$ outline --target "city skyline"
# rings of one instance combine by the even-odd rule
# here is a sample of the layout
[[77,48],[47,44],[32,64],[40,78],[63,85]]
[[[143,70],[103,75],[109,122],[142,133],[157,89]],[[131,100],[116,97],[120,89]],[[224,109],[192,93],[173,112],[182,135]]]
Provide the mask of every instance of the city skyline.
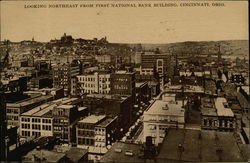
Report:
[[[180,8],[182,7],[174,8],[91,8],[59,9],[24,9],[24,4],[36,4],[33,2],[1,2],[2,9],[1,13],[1,42],[5,39],[15,42],[34,39],[41,42],[47,42],[55,38],[59,39],[64,33],[71,35],[75,38],[82,38],[89,39],[107,37],[108,42],[121,43],[155,43],[155,44],[192,41],[209,41],[232,40],[248,40],[248,23],[247,6],[247,2],[224,2],[226,7],[216,7],[204,8],[200,7],[194,8],[190,7]],[[59,3],[57,2],[42,2],[45,3]],[[13,7],[17,8],[13,11]],[[72,4],[73,2],[66,2]]]

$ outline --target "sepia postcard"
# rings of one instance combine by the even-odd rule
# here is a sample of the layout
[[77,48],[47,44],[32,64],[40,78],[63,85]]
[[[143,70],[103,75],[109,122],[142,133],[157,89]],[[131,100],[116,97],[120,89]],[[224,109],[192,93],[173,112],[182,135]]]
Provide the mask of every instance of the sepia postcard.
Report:
[[0,0],[0,162],[80,163],[85,162],[134,162],[138,163],[153,162],[161,163],[166,162],[250,162],[249,129],[250,125],[249,64],[249,2],[245,0],[115,0]]

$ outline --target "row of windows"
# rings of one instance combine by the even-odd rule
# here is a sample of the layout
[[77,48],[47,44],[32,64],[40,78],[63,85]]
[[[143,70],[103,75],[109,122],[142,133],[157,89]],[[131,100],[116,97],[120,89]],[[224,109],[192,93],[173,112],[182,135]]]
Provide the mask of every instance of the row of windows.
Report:
[[[36,123],[40,123],[41,121],[40,119],[36,118],[32,118],[32,122]],[[21,120],[23,122],[30,122],[30,118],[28,118],[22,117]],[[51,123],[51,119],[42,119],[42,124],[43,123]]]
[[67,127],[63,127],[55,126],[54,129],[54,131],[63,131],[67,132],[68,130],[68,128]]
[[81,136],[94,136],[95,135],[93,131],[92,131],[78,130],[78,135]]
[[154,71],[152,70],[140,70],[143,72],[148,72],[149,73]]
[[[66,119],[54,119],[54,123],[59,123],[63,125],[67,125],[68,124],[68,120]],[[60,114],[59,113],[59,115],[60,115]]]
[[22,116],[21,121],[26,122],[30,122],[30,118],[25,118],[23,117]]
[[[78,77],[79,81],[91,81],[95,82],[96,80],[96,78],[94,77]],[[110,78],[99,78],[100,83],[101,82],[105,82],[110,81]]]
[[124,89],[124,90],[128,89],[128,86],[126,85],[114,85],[114,88],[117,89]]
[[78,138],[78,145],[89,145],[93,146],[94,144],[94,139],[82,138]]
[[39,123],[41,122],[41,120],[37,118],[32,118],[32,122]]
[[51,119],[42,119],[42,123],[51,123]]
[[78,128],[83,129],[94,129],[94,126],[92,125],[81,123],[79,123],[78,126]]
[[30,136],[30,131],[23,131],[21,132],[22,136]]
[[42,125],[42,129],[44,130],[51,131],[51,126],[49,125]]
[[27,136],[29,137],[30,136],[40,137],[41,135],[41,133],[39,132],[35,132],[33,131],[31,136],[31,132],[29,131],[23,131],[21,132],[22,136],[28,137]]
[[18,114],[18,112],[19,114],[18,109],[7,109],[7,113],[11,113]]
[[36,124],[32,124],[32,129],[39,130],[41,129],[41,126]]
[[127,82],[129,80],[126,78],[115,78],[114,81]]
[[222,127],[227,127],[225,128],[229,127],[232,128],[233,126],[233,122],[231,121],[226,120],[222,121],[224,120],[219,120],[219,125],[217,121],[218,120],[210,120],[204,119],[203,124],[204,126],[215,127],[215,126]]
[[96,142],[95,147],[99,147],[104,148],[106,147],[104,143],[97,143]]
[[30,124],[22,124],[21,127],[25,129],[30,129]]
[[7,120],[13,120],[17,121],[18,120],[18,116],[12,116],[8,115],[7,118]]

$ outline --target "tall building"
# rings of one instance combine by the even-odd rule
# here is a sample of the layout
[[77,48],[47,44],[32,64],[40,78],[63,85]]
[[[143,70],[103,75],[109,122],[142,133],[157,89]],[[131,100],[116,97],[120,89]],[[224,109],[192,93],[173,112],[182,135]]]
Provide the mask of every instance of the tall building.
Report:
[[81,148],[88,149],[89,153],[89,159],[92,160],[100,160],[100,156],[105,154],[108,150],[108,146],[112,147],[111,146],[116,140],[116,135],[115,131],[116,127],[116,123],[117,117],[110,117],[103,115],[90,115],[77,122],[76,132],[77,142],[77,147]]
[[79,111],[78,110],[79,107],[82,106],[82,100],[77,98],[70,98],[65,101],[60,105],[53,108],[52,112],[53,120],[53,130],[54,136],[60,138],[61,141],[65,143],[75,143],[75,124],[80,117],[81,115]]
[[124,131],[124,129],[129,127],[131,123],[132,115],[132,108],[133,110],[132,100],[131,96],[112,95],[98,94],[90,94],[83,98],[84,107],[86,105],[89,110],[90,114],[102,114],[114,116],[118,116],[117,121],[117,128],[123,128]]
[[111,146],[116,140],[116,135],[115,131],[117,126],[117,116],[115,117],[108,117],[103,121],[95,126],[95,147],[99,148],[101,150],[106,153],[107,151],[107,146]]
[[53,68],[53,87],[57,88],[62,87],[64,90],[64,95],[66,96],[70,95],[71,91],[71,84],[72,80],[76,80],[74,78],[78,75],[80,74],[80,69],[79,65],[63,64],[62,65],[58,65],[54,67]]
[[122,71],[118,71],[116,72],[111,74],[110,78],[111,84],[111,90],[110,88],[111,94],[128,95],[132,96],[133,102],[135,101],[135,73],[131,72]]
[[171,56],[167,54],[160,54],[150,53],[146,53],[141,56],[141,74],[148,75],[152,75],[156,72],[159,74],[161,86],[162,86],[165,84],[165,80],[168,78],[173,76],[174,74],[174,67]]
[[104,115],[91,115],[77,122],[76,132],[77,136],[76,143],[77,141],[77,147],[84,148],[92,147],[93,149],[95,146],[95,125],[96,125],[100,122],[104,120],[106,116]]
[[99,72],[94,72],[96,73],[78,75],[77,78],[77,83],[76,87],[79,95],[81,95],[85,93],[89,94],[96,93],[105,94],[109,94],[110,92],[110,75],[109,73]]
[[173,94],[166,94],[162,96],[162,99],[158,99],[153,102],[147,109],[144,113],[143,116],[144,117],[143,122],[143,135],[144,139],[142,140],[146,141],[146,136],[151,136],[153,139],[153,143],[157,145],[162,142],[168,128],[172,127],[177,128],[184,128],[185,120],[185,108],[184,110],[182,101],[176,101],[175,99],[175,95]]

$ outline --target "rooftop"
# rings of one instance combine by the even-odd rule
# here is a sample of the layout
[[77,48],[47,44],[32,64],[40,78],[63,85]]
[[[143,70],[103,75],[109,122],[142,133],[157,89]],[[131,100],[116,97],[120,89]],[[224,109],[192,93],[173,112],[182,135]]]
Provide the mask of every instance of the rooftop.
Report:
[[[56,106],[58,105],[51,103],[45,103],[47,104],[40,105],[40,106],[30,110],[21,114],[21,116],[39,116],[37,117],[48,115],[47,113],[48,113]],[[51,114],[50,116],[52,116]]]
[[220,132],[204,130],[200,130],[178,129],[170,129],[164,140],[158,156],[156,160],[161,162],[168,161],[180,161],[211,162],[217,162],[221,161],[226,162],[232,162],[247,161],[243,156],[234,136],[232,132]]
[[51,163],[54,162],[59,162],[59,160],[61,160],[64,156],[65,158],[65,154],[61,153],[58,153],[53,151],[43,150],[44,149],[38,150],[35,149],[33,150],[23,157],[23,161],[26,162],[33,162],[38,161],[51,162]]
[[136,88],[142,87],[144,85],[148,83],[146,82],[136,82],[135,85]]
[[[159,100],[155,100],[153,104],[150,105],[148,109],[143,113],[148,114],[154,114],[169,115],[184,116],[184,109],[182,107],[182,101],[167,101]],[[184,106],[185,104],[187,102],[184,102]]]
[[95,126],[100,127],[106,127],[110,124],[117,119],[117,116],[113,118],[108,118],[103,121],[97,125]]
[[225,98],[219,97],[215,99],[215,108],[216,106],[218,116],[228,116],[233,117],[234,115],[234,114],[231,109],[231,108],[228,107],[227,100]]
[[98,98],[110,99],[115,100],[121,100],[122,101],[128,98],[130,96],[122,96],[117,94],[117,95],[103,94],[88,94],[87,97]]
[[30,98],[20,101],[19,101],[15,103],[7,103],[7,105],[12,106],[20,106],[18,107],[23,106],[25,106],[38,102],[48,99],[54,97],[51,95],[40,95]]
[[102,120],[107,116],[105,115],[97,115],[99,116],[95,115],[91,115],[89,116],[88,116],[78,122],[81,123],[90,123],[95,124]]
[[[117,142],[116,142],[108,152],[101,158],[100,162],[142,162],[145,160],[141,158],[139,158],[140,150],[140,145],[136,144],[129,143]],[[127,150],[132,155],[129,155],[125,154]]]
[[66,153],[67,159],[68,157],[71,161],[75,162],[78,162],[81,158],[87,154],[89,152],[85,149],[78,148],[74,147],[71,147],[69,151],[66,152]]
[[49,112],[53,110],[54,107],[67,108],[65,109],[70,108],[74,107],[71,105],[64,105],[67,104],[75,100],[77,100],[77,98],[62,98],[57,100],[56,100],[43,104],[28,111],[21,114],[23,116],[39,116],[37,117],[44,116],[51,116],[53,115],[48,115]]
[[217,110],[216,110],[212,99],[208,98],[202,98],[201,101],[201,111],[202,115],[215,116],[217,116]]
[[74,107],[73,105],[60,105],[56,108],[66,109],[70,109]]

